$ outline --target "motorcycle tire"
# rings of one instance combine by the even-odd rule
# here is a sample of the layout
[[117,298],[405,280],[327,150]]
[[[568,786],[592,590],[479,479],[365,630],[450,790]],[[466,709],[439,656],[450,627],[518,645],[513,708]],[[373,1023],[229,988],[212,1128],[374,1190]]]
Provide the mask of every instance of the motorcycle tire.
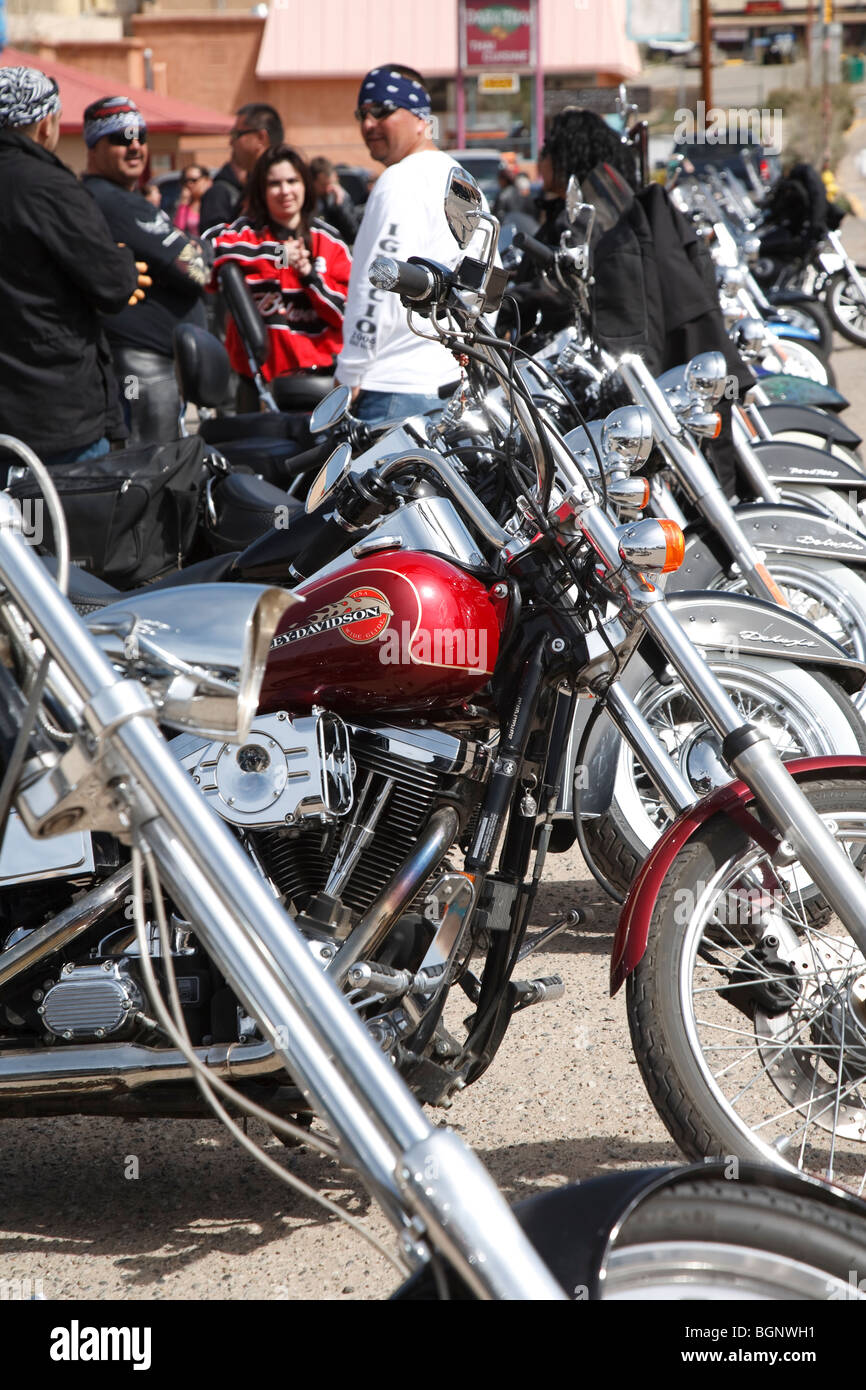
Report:
[[864,1296],[850,1281],[850,1271],[866,1271],[866,1223],[854,1215],[827,1207],[809,1197],[765,1186],[722,1179],[713,1181],[685,1181],[648,1196],[624,1222],[605,1264],[602,1296],[603,1300],[667,1299],[671,1300],[844,1299]]
[[772,348],[761,364],[773,374],[779,373],[803,378],[836,389],[836,378],[831,363],[825,360],[818,350],[804,343],[785,338],[783,345],[786,359],[778,358]]
[[808,332],[817,332],[818,336],[813,345],[815,351],[826,361],[833,349],[833,325],[827,311],[820,302],[801,301],[795,304],[786,304],[775,306],[775,313],[789,323]]
[[[840,271],[832,276],[825,290],[824,301],[833,324],[839,333],[849,341],[860,346],[866,345],[866,305],[862,301],[856,288],[845,271]],[[866,267],[857,265],[857,270],[866,276]]]
[[[866,1109],[859,1093],[866,1069],[859,1009],[866,961],[799,861],[771,868],[765,853],[732,819],[720,813],[706,822],[673,859],[653,907],[645,953],[627,983],[627,1009],[634,1053],[653,1103],[675,1141],[691,1157],[732,1156],[833,1178],[860,1192],[866,1182]],[[802,784],[803,791],[861,872],[866,868],[866,786],[861,782],[831,778]],[[756,948],[766,914],[769,874],[774,875],[772,933]]]
[[[711,668],[743,711],[744,722],[751,719],[761,725],[761,710],[771,715],[770,734],[784,759],[808,755],[866,753],[866,725],[848,696],[822,673],[771,659],[710,659]],[[613,796],[607,812],[582,824],[583,835],[592,861],[619,896],[627,894],[636,872],[672,818],[647,777],[638,770],[633,752],[623,740],[620,749]],[[700,743],[702,727],[712,749],[716,740],[677,678],[664,686],[651,676],[634,697],[639,708],[662,733],[675,725],[667,711],[680,712],[683,734],[678,743],[681,761]],[[779,702],[784,691],[787,705],[780,716]],[[662,736],[667,747],[673,740]],[[694,728],[696,713],[701,725]]]
[[[795,612],[811,621],[819,630],[836,641],[854,658],[866,661],[866,581],[860,572],[848,566],[816,556],[769,555],[768,562],[770,572]],[[741,578],[731,578],[721,570],[706,587],[727,592],[749,593],[748,583]],[[863,529],[860,522],[855,529]]]
[[866,530],[866,518],[847,500],[845,494],[830,488],[809,485],[787,484],[781,490],[782,501],[826,516],[844,526],[846,530],[861,531]]

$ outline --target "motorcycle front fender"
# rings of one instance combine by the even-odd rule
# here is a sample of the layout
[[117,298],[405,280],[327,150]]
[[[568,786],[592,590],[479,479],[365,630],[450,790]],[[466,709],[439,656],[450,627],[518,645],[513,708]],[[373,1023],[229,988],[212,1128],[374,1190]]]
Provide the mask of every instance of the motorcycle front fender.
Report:
[[855,448],[862,442],[863,438],[837,417],[828,415],[819,408],[791,403],[775,403],[760,407],[760,413],[764,421],[773,434],[794,430],[811,433],[846,447]]
[[822,450],[806,444],[771,440],[753,441],[753,447],[771,481],[777,484],[809,482],[819,486],[845,490],[866,491],[866,474],[856,466]]
[[842,525],[839,521],[814,513],[796,505],[777,504],[760,502],[742,504],[733,509],[747,538],[757,549],[776,554],[811,555],[838,561],[856,567],[866,564],[866,535]]
[[720,651],[734,658],[746,655],[795,660],[798,665],[814,665],[826,669],[851,692],[861,689],[866,679],[866,664],[851,657],[837,643],[795,612],[752,596],[716,591],[687,591],[667,593],[667,604],[692,642],[709,655]]
[[[716,789],[682,814],[668,829],[655,845],[636,876],[620,916],[613,946],[610,977],[610,994],[615,994],[639,962],[645,952],[650,924],[656,901],[674,858],[710,818],[719,814],[729,814],[755,800],[754,794],[744,781],[738,780]],[[794,760],[786,764],[787,769],[799,784],[830,777],[861,782],[866,774],[866,756],[829,756]]]
[[775,402],[790,402],[821,407],[837,412],[848,408],[850,402],[834,388],[807,379],[784,374],[759,370],[757,374],[763,391]]
[[807,302],[813,304],[817,302],[815,296],[796,288],[780,288],[766,291],[766,297],[771,304],[778,305],[793,305]]

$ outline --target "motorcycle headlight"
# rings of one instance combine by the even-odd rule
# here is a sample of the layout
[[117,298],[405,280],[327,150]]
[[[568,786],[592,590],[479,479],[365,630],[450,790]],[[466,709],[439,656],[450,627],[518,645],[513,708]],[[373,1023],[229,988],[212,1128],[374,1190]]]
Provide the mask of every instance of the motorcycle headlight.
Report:
[[654,443],[652,415],[644,406],[631,405],[612,411],[604,420],[602,430],[602,444],[605,454],[614,458],[622,465],[632,469],[648,459]]
[[723,354],[719,351],[709,351],[697,355],[690,360],[686,367],[685,376],[685,383],[687,390],[695,395],[708,406],[715,404],[723,395],[727,378],[727,365]]

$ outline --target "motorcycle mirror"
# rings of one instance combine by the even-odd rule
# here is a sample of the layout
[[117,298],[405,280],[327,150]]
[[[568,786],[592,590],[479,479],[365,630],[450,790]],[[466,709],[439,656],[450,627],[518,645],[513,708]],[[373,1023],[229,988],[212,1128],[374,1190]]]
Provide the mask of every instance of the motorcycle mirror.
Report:
[[85,621],[109,660],[132,676],[146,677],[148,690],[157,704],[160,723],[179,729],[186,729],[232,741],[244,741],[256,712],[270,644],[285,610],[300,600],[285,590],[248,584],[192,584],[184,587],[183,603],[177,604],[177,590],[157,590],[125,598],[92,614]]
[[568,221],[572,226],[576,222],[581,207],[586,206],[583,201],[581,185],[575,175],[570,175],[566,190],[565,203],[566,213]]
[[346,443],[341,443],[328,458],[312,484],[305,503],[305,511],[309,515],[329,499],[351,469],[352,455],[351,447]]
[[605,452],[614,455],[630,468],[646,462],[652,449],[654,440],[652,416],[645,406],[629,405],[610,412],[603,422],[602,441]]
[[723,395],[728,374],[726,361],[721,351],[710,351],[694,356],[688,363],[685,370],[685,384],[689,391],[696,394],[711,404],[715,404]]
[[444,204],[445,216],[452,234],[460,247],[465,250],[468,246],[477,228],[483,210],[481,190],[472,176],[459,165],[450,171],[447,183]]
[[344,385],[339,385],[321,400],[311,414],[309,426],[311,433],[315,434],[329,430],[341,420],[348,412],[351,401],[351,389]]

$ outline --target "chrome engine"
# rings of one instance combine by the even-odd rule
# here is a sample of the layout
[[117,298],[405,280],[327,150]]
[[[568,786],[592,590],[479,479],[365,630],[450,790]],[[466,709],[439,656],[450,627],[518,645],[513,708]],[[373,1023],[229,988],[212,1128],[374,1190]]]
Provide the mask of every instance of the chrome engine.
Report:
[[484,745],[431,728],[348,723],[325,710],[294,720],[283,711],[256,719],[242,748],[183,735],[172,742],[177,757],[196,779],[213,808],[245,834],[245,842],[290,909],[303,918],[310,911],[314,925],[347,928],[346,914],[363,914],[413,849],[438,796],[464,803],[469,823],[491,760]]

